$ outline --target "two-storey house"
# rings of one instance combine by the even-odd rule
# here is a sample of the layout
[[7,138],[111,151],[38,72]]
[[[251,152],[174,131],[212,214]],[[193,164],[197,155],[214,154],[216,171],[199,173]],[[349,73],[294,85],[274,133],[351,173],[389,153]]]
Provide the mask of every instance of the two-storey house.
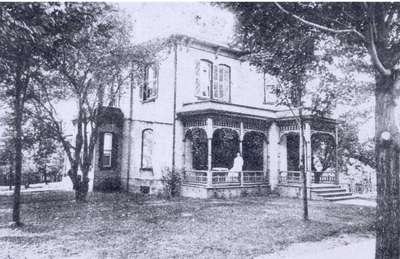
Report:
[[[297,113],[275,105],[275,98],[271,91],[272,86],[277,83],[273,77],[259,72],[243,59],[244,52],[221,45],[181,35],[175,35],[168,39],[173,42],[172,46],[160,52],[158,61],[148,65],[144,72],[144,80],[122,95],[119,108],[109,108],[109,122],[102,126],[96,155],[94,171],[94,189],[107,185],[119,186],[124,190],[154,194],[163,190],[163,177],[170,169],[181,173],[183,177],[182,195],[205,198],[215,196],[235,196],[246,193],[265,193],[283,186],[289,186],[289,193],[297,195],[300,189],[301,175],[299,171],[299,153],[303,152],[306,157],[305,169],[312,180],[312,163],[311,140],[313,134],[330,134],[336,140],[336,123],[333,119],[305,116],[304,125],[306,148],[302,152],[300,148],[299,127],[295,117]],[[332,183],[337,183],[337,174],[332,174],[317,180]]]

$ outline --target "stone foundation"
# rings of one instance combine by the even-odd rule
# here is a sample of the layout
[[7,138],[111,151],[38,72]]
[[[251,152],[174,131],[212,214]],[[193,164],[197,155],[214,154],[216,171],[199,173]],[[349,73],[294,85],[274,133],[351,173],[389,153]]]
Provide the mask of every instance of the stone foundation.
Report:
[[121,186],[123,190],[127,191],[127,188],[129,188],[128,192],[136,193],[140,193],[154,195],[162,194],[164,191],[164,186],[161,180],[149,179],[141,179],[137,178],[129,179],[129,187],[127,187],[127,186],[126,178],[122,180],[122,186]]
[[117,174],[112,170],[106,170],[102,171],[97,171],[93,182],[93,190],[96,191],[116,191],[120,190],[121,184],[121,182],[119,174]]
[[[303,196],[303,187],[300,185],[292,184],[294,185],[283,185],[279,184],[277,188],[280,195],[280,196],[284,197],[297,198],[302,198]],[[313,198],[311,196],[311,188],[307,188],[307,195],[309,198]]]
[[216,187],[210,187],[210,188],[203,186],[183,184],[185,185],[182,185],[181,194],[184,197],[198,198],[202,199],[215,198],[230,198],[248,196],[260,196],[269,194],[271,191],[269,185],[244,186],[238,186]]

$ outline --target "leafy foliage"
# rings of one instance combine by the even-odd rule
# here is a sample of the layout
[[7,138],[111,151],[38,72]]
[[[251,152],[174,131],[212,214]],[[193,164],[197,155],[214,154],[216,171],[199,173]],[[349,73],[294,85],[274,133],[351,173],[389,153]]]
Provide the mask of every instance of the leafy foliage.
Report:
[[162,182],[163,180],[164,186],[164,192],[167,198],[170,198],[179,196],[181,191],[181,187],[182,181],[181,172],[180,172],[176,170],[171,170],[168,168],[166,168],[163,173]]
[[338,158],[339,164],[342,168],[346,166],[347,162],[350,158],[354,158],[371,167],[376,169],[375,156],[374,152],[375,150],[375,144],[373,140],[368,140],[364,142],[360,142],[358,135],[359,131],[360,120],[356,120],[355,117],[364,118],[365,121],[370,115],[370,111],[367,110],[362,113],[354,112],[350,112],[343,115],[344,123],[340,125],[339,130],[339,139],[338,152],[341,154]]

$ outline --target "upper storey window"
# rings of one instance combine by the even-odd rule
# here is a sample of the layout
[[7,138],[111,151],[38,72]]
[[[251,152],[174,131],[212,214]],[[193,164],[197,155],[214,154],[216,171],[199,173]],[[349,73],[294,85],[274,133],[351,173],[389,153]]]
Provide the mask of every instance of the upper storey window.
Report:
[[218,69],[213,72],[218,71],[215,73],[214,80],[214,93],[213,97],[216,99],[225,101],[229,101],[230,89],[230,67],[226,65],[222,64],[220,64],[219,66],[218,64]]
[[214,65],[211,61],[205,60],[201,60],[196,63],[196,96],[203,98],[209,98],[228,102],[230,98],[231,70],[230,67],[224,64]]
[[196,72],[197,76],[196,81],[196,96],[201,97],[209,98],[211,93],[212,79],[212,64],[210,61],[206,60],[202,60],[196,64]]
[[158,80],[159,72],[158,68],[155,64],[151,64],[146,67],[145,72],[145,80],[144,84],[142,88],[141,95],[142,100],[145,101],[153,100],[157,97],[158,91]]
[[276,80],[270,76],[269,76],[266,74],[264,74],[264,104],[275,104],[277,100],[275,93],[273,91],[275,88],[277,84]]

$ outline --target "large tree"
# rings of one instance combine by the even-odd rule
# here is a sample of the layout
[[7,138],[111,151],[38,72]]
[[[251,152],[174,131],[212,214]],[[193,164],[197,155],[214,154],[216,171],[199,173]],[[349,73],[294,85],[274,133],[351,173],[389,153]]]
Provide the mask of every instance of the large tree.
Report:
[[[129,35],[126,27],[113,6],[101,3],[64,3],[65,16],[56,19],[56,27],[59,31],[58,38],[49,43],[45,53],[49,53],[45,58],[46,75],[36,81],[38,95],[34,96],[35,115],[47,125],[51,135],[61,143],[68,158],[71,167],[68,173],[72,181],[77,201],[84,201],[88,192],[89,172],[92,166],[94,151],[97,141],[99,128],[102,118],[102,106],[113,105],[122,85],[128,81],[130,74],[130,62],[126,54],[129,41]],[[75,113],[74,124],[74,143],[70,142],[61,123],[60,111],[56,110],[56,104],[60,101],[68,101],[75,107],[69,111]],[[57,86],[51,89],[51,85]],[[104,104],[105,99],[109,102]]]
[[[334,44],[326,44],[324,48],[335,48],[340,49],[341,53],[356,62],[364,63],[366,57],[371,58],[368,67],[372,72],[375,79],[375,85],[374,92],[376,105],[375,110],[375,135],[376,147],[375,156],[377,172],[378,195],[377,200],[376,251],[376,258],[398,258],[400,254],[399,189],[399,158],[400,136],[399,127],[395,114],[399,95],[400,75],[398,68],[400,57],[400,40],[399,25],[400,3],[371,2],[365,3],[360,2],[352,3],[313,3],[241,3],[227,4],[238,17],[238,34],[244,48],[261,56],[256,63],[266,71],[281,78],[290,80],[291,73],[297,65],[312,67],[316,60],[315,47],[329,38],[335,38]],[[293,48],[292,43],[299,39],[307,45],[302,48]]]
[[[143,69],[146,64],[154,59],[154,55],[165,44],[159,43],[131,46],[129,28],[126,20],[120,16],[114,6],[100,3],[65,3],[66,15],[61,19],[57,19],[57,27],[60,31],[57,39],[49,44],[46,52],[51,53],[45,59],[46,75],[36,82],[39,95],[34,96],[35,113],[49,128],[52,136],[61,143],[65,151],[71,167],[68,173],[72,181],[77,201],[85,201],[88,192],[89,182],[89,172],[92,168],[94,153],[99,134],[99,127],[102,123],[104,118],[104,107],[117,105],[120,96],[130,90],[132,81],[143,75]],[[75,106],[70,112],[75,113],[73,142],[67,137],[68,133],[60,124],[61,114],[66,111],[57,111],[57,105],[58,101],[68,101]],[[53,85],[58,87],[46,87]]]
[[46,11],[53,4],[23,3],[1,3],[0,8],[0,89],[3,103],[7,103],[12,111],[11,113],[13,120],[12,124],[13,128],[14,150],[14,171],[15,173],[14,178],[15,184],[13,210],[13,221],[17,226],[21,225],[20,216],[20,193],[22,162],[23,132],[23,125],[25,105],[31,96],[32,88],[32,80],[37,77],[41,73],[40,68],[42,61],[40,54],[40,50],[51,33],[45,31],[46,25],[52,23],[51,17]]
[[[76,149],[71,149],[72,145],[64,140],[64,135],[58,137],[67,153],[72,165],[71,177],[75,187],[79,185],[84,189],[86,185],[87,177],[83,176],[78,183],[77,167],[81,166],[84,172],[91,164],[87,162],[81,163],[81,156],[86,161],[91,161],[91,153],[84,150],[92,150],[95,144],[96,134],[91,137],[83,136],[81,132],[88,131],[89,124],[97,119],[95,106],[99,102],[91,97],[96,91],[102,95],[102,89],[93,78],[115,75],[106,69],[102,76],[99,67],[119,63],[117,55],[107,59],[101,59],[108,56],[113,51],[110,42],[118,42],[122,40],[112,33],[116,27],[121,28],[111,5],[99,3],[2,3],[0,7],[0,69],[1,99],[7,103],[13,117],[13,133],[15,157],[14,162],[15,184],[13,214],[13,220],[16,225],[21,225],[19,209],[22,162],[23,130],[23,122],[28,110],[40,108],[43,115],[45,111],[52,111],[52,106],[47,105],[47,100],[67,98],[73,96],[78,97],[78,132],[75,145]],[[59,121],[54,120],[52,124],[58,132],[62,132]],[[91,131],[96,133],[96,127]],[[89,65],[94,65],[92,70]]]

